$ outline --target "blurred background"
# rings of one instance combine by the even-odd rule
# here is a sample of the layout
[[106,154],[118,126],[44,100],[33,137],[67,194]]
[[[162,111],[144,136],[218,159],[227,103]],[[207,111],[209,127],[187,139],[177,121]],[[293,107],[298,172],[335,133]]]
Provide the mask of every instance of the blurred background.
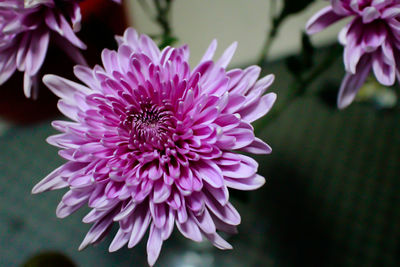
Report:
[[[294,101],[273,120],[266,119],[257,129],[260,137],[272,146],[273,154],[258,158],[260,174],[267,178],[267,183],[259,190],[252,192],[231,192],[232,201],[242,216],[239,234],[225,237],[235,248],[231,251],[220,251],[206,243],[198,244],[185,239],[176,231],[164,244],[157,266],[185,267],[254,266],[400,266],[400,109],[397,100],[398,88],[383,89],[373,84],[365,87],[355,103],[340,113],[335,106],[337,93],[344,72],[341,56],[307,89],[307,93]],[[0,106],[0,266],[21,266],[28,261],[33,266],[147,266],[145,248],[146,238],[134,249],[125,248],[110,254],[107,250],[113,236],[112,232],[101,244],[80,252],[76,251],[90,226],[80,221],[89,209],[83,209],[63,220],[55,218],[55,209],[64,192],[60,190],[37,195],[30,195],[32,187],[51,171],[63,163],[57,154],[57,149],[47,144],[44,139],[57,132],[49,126],[52,119],[61,117],[55,108],[56,98],[43,88],[37,101],[25,100],[22,94],[22,78],[17,76],[0,88],[3,93]],[[268,29],[269,0],[174,0],[172,26],[181,43],[189,43],[192,66],[199,60],[212,39],[217,38],[219,43],[218,55],[233,41],[239,41],[239,47],[230,67],[244,67],[257,61]],[[146,16],[136,0],[127,1],[122,8],[101,0],[101,4],[89,0],[83,10],[84,20],[80,36],[90,46],[86,55],[90,64],[99,63],[101,48],[115,48],[112,35],[122,33],[126,24],[134,25],[140,32],[150,34],[159,32],[157,26]],[[322,7],[327,5],[326,1],[317,1],[300,14],[287,19],[271,49],[270,62],[264,66],[264,74],[274,73],[277,79],[269,90],[278,93],[278,106],[295,80],[293,73],[297,71],[287,63],[301,52],[301,32],[308,18]],[[311,40],[319,47],[313,52],[316,63],[333,49],[337,49],[336,41],[338,29],[343,25],[336,25]],[[67,60],[47,63],[42,73],[61,72],[70,77],[72,63]],[[49,53],[58,53],[56,48]],[[115,21],[116,16],[123,19]]]

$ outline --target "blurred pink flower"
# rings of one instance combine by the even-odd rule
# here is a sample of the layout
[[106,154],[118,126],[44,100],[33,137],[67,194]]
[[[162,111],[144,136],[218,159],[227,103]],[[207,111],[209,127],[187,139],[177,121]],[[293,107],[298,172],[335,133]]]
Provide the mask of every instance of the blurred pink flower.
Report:
[[0,84],[3,84],[14,73],[16,69],[24,73],[24,92],[27,97],[34,97],[37,93],[37,88],[36,76],[44,61],[50,40],[54,41],[63,49],[78,63],[83,64],[84,60],[78,51],[87,47],[78,38],[74,33],[80,29],[81,14],[77,0],[5,0],[0,2]]
[[339,41],[345,46],[344,53],[344,62],[347,74],[343,80],[338,97],[338,108],[346,108],[354,99],[359,89],[365,81],[371,69],[374,71],[375,76],[380,83],[386,86],[394,85],[396,74],[399,78],[399,61],[400,35],[400,1],[396,0],[331,0],[331,5],[321,10],[310,19],[306,27],[308,34],[314,34],[329,26],[333,23],[343,18],[352,17],[352,19],[342,30],[339,35]]
[[261,69],[257,66],[227,71],[226,67],[234,54],[236,43],[230,46],[215,63],[212,59],[218,43],[213,41],[197,66],[192,71],[188,65],[189,51],[187,46],[176,48],[167,47],[161,51],[148,36],[138,34],[130,27],[122,37],[116,37],[119,44],[118,51],[104,50],[102,54],[103,67],[97,66],[92,69],[82,66],[75,66],[74,73],[85,85],[79,84],[54,75],[46,75],[43,81],[60,99],[58,106],[62,113],[75,122],[54,121],[52,126],[64,133],[47,138],[48,142],[62,149],[59,154],[69,161],[51,173],[33,188],[33,193],[68,187],[69,191],[64,196],[57,209],[57,217],[64,218],[86,204],[93,210],[82,220],[86,223],[94,223],[81,244],[80,249],[100,241],[115,221],[119,223],[119,229],[109,248],[110,252],[115,251],[127,244],[130,249],[139,242],[150,227],[147,244],[148,262],[152,266],[158,257],[164,240],[168,239],[175,225],[184,236],[198,242],[204,237],[221,249],[232,249],[231,245],[218,235],[217,230],[234,233],[242,218],[229,201],[228,187],[243,190],[254,190],[263,185],[266,179],[257,174],[258,163],[250,157],[239,153],[267,154],[271,152],[270,147],[254,135],[253,128],[250,123],[265,115],[271,108],[276,98],[274,93],[263,94],[273,81],[273,75],[269,75],[257,81]]

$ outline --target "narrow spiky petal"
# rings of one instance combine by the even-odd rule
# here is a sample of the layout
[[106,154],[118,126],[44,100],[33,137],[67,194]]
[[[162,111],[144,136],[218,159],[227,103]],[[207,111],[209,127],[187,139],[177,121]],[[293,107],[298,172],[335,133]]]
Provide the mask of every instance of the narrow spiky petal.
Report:
[[104,50],[102,54],[103,67],[97,66],[92,69],[82,66],[75,66],[74,73],[85,85],[79,84],[54,75],[46,75],[42,81],[60,98],[58,106],[62,113],[74,122],[56,121],[52,125],[62,133],[49,137],[47,142],[60,148],[59,154],[69,162],[50,174],[33,189],[33,194],[69,186],[57,210],[57,216],[66,217],[86,203],[92,210],[84,217],[83,222],[94,224],[82,242],[80,249],[100,241],[114,223],[118,223],[119,229],[108,250],[112,252],[126,245],[131,248],[138,244],[149,228],[149,237],[147,242],[148,262],[152,266],[159,256],[163,242],[170,236],[174,226],[186,237],[198,242],[205,238],[221,250],[233,248],[216,233],[220,231],[234,233],[242,218],[229,201],[229,188],[241,190],[254,190],[265,184],[265,179],[257,173],[258,165],[255,160],[238,152],[243,151],[256,154],[268,154],[272,149],[254,134],[251,122],[265,115],[271,108],[276,98],[274,93],[263,94],[273,81],[273,76],[269,75],[257,81],[261,70],[254,66],[241,70],[226,71],[226,67],[233,55],[236,44],[231,45],[215,64],[212,60],[217,43],[213,41],[199,65],[191,71],[188,62],[188,46],[177,48],[168,47],[160,51],[150,38],[129,27],[122,36],[117,37],[120,46],[117,51]]
[[340,19],[350,17],[351,21],[343,28],[339,35],[339,42],[345,46],[344,51],[344,60],[345,68],[347,73],[342,83],[338,97],[338,107],[341,109],[350,105],[359,89],[363,84],[369,73],[372,69],[378,82],[386,86],[390,86],[394,84],[396,79],[399,75],[400,23],[400,1],[396,0],[331,0],[331,5],[321,10],[312,17],[307,24],[306,29],[309,34],[314,34],[324,29]]

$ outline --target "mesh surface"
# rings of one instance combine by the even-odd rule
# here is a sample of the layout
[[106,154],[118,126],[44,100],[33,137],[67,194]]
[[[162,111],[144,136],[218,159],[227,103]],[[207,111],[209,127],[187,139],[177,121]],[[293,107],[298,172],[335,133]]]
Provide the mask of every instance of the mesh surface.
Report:
[[[306,97],[294,103],[276,120],[261,131],[261,137],[273,147],[273,153],[268,156],[259,157],[260,173],[267,178],[267,184],[261,189],[252,193],[244,193],[248,198],[248,203],[234,202],[242,216],[242,222],[238,235],[227,237],[236,249],[224,253],[205,244],[196,244],[184,239],[175,231],[171,239],[164,244],[157,266],[400,266],[400,161],[400,110],[389,113],[377,112],[369,107],[356,104],[341,112],[328,108],[312,97]],[[31,196],[30,191],[35,183],[62,163],[56,149],[45,143],[45,138],[55,132],[47,122],[28,127],[12,126],[0,136],[0,254],[0,266],[18,266],[29,256],[44,250],[58,250],[69,256],[80,266],[146,266],[145,240],[136,248],[129,250],[125,248],[115,253],[107,253],[107,248],[112,239],[108,237],[99,245],[78,253],[77,248],[90,226],[82,223],[81,219],[88,210],[82,210],[63,220],[56,219],[55,208],[63,193],[59,191]],[[287,85],[287,79],[281,77],[274,85],[271,91],[281,92]],[[280,75],[284,73],[278,63],[269,71]],[[342,72],[332,72],[337,76],[335,82],[339,82]]]

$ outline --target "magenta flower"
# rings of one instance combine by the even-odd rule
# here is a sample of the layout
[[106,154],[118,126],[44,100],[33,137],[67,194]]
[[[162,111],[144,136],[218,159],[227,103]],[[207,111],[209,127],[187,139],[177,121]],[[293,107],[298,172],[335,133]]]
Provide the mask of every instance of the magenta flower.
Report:
[[36,76],[42,65],[46,55],[49,42],[51,40],[55,42],[71,56],[78,63],[83,64],[84,60],[80,54],[78,48],[83,49],[87,48],[77,37],[74,32],[79,30],[81,17],[79,5],[79,1],[75,0],[3,0],[0,5],[0,84],[3,84],[14,73],[16,69],[24,73],[24,92],[27,97],[35,96],[37,92]]
[[149,265],[153,265],[159,255],[163,241],[169,237],[175,224],[184,237],[200,242],[204,236],[220,249],[231,249],[230,245],[218,235],[217,230],[233,233],[242,218],[229,201],[228,187],[243,190],[254,190],[263,185],[266,179],[257,174],[258,163],[250,157],[237,153],[241,151],[256,154],[267,154],[271,152],[270,147],[255,136],[250,123],[265,115],[271,108],[276,98],[275,93],[263,94],[273,81],[273,74],[257,81],[260,71],[258,66],[226,71],[227,66],[236,48],[236,44],[231,45],[217,62],[211,61],[218,43],[213,41],[198,66],[191,70],[188,63],[189,53],[187,45],[177,48],[168,47],[160,51],[151,39],[145,35],[140,36],[130,27],[122,37],[118,37],[119,51],[104,50],[102,54],[103,67],[97,66],[92,69],[82,66],[75,66],[74,73],[85,85],[79,84],[54,75],[46,75],[43,82],[61,99],[58,104],[60,111],[75,122],[54,121],[52,126],[64,133],[47,138],[49,143],[61,148],[59,154],[68,161],[45,178],[33,188],[32,193],[69,187],[57,209],[57,217],[64,218],[86,204],[93,209],[82,221],[94,224],[82,242],[80,249],[100,241],[115,221],[119,223],[119,229],[108,250],[115,251],[127,244],[132,249],[150,227],[147,248]]
[[338,108],[346,108],[353,100],[359,89],[365,81],[371,69],[374,71],[375,76],[380,83],[386,86],[394,85],[396,75],[398,76],[399,66],[400,30],[400,1],[396,0],[331,0],[331,5],[321,10],[310,19],[306,27],[308,34],[313,34],[318,32],[335,22],[343,18],[352,17],[351,22],[339,33],[339,41],[345,46],[344,55],[344,62],[347,73],[343,81],[339,92],[338,101]]

